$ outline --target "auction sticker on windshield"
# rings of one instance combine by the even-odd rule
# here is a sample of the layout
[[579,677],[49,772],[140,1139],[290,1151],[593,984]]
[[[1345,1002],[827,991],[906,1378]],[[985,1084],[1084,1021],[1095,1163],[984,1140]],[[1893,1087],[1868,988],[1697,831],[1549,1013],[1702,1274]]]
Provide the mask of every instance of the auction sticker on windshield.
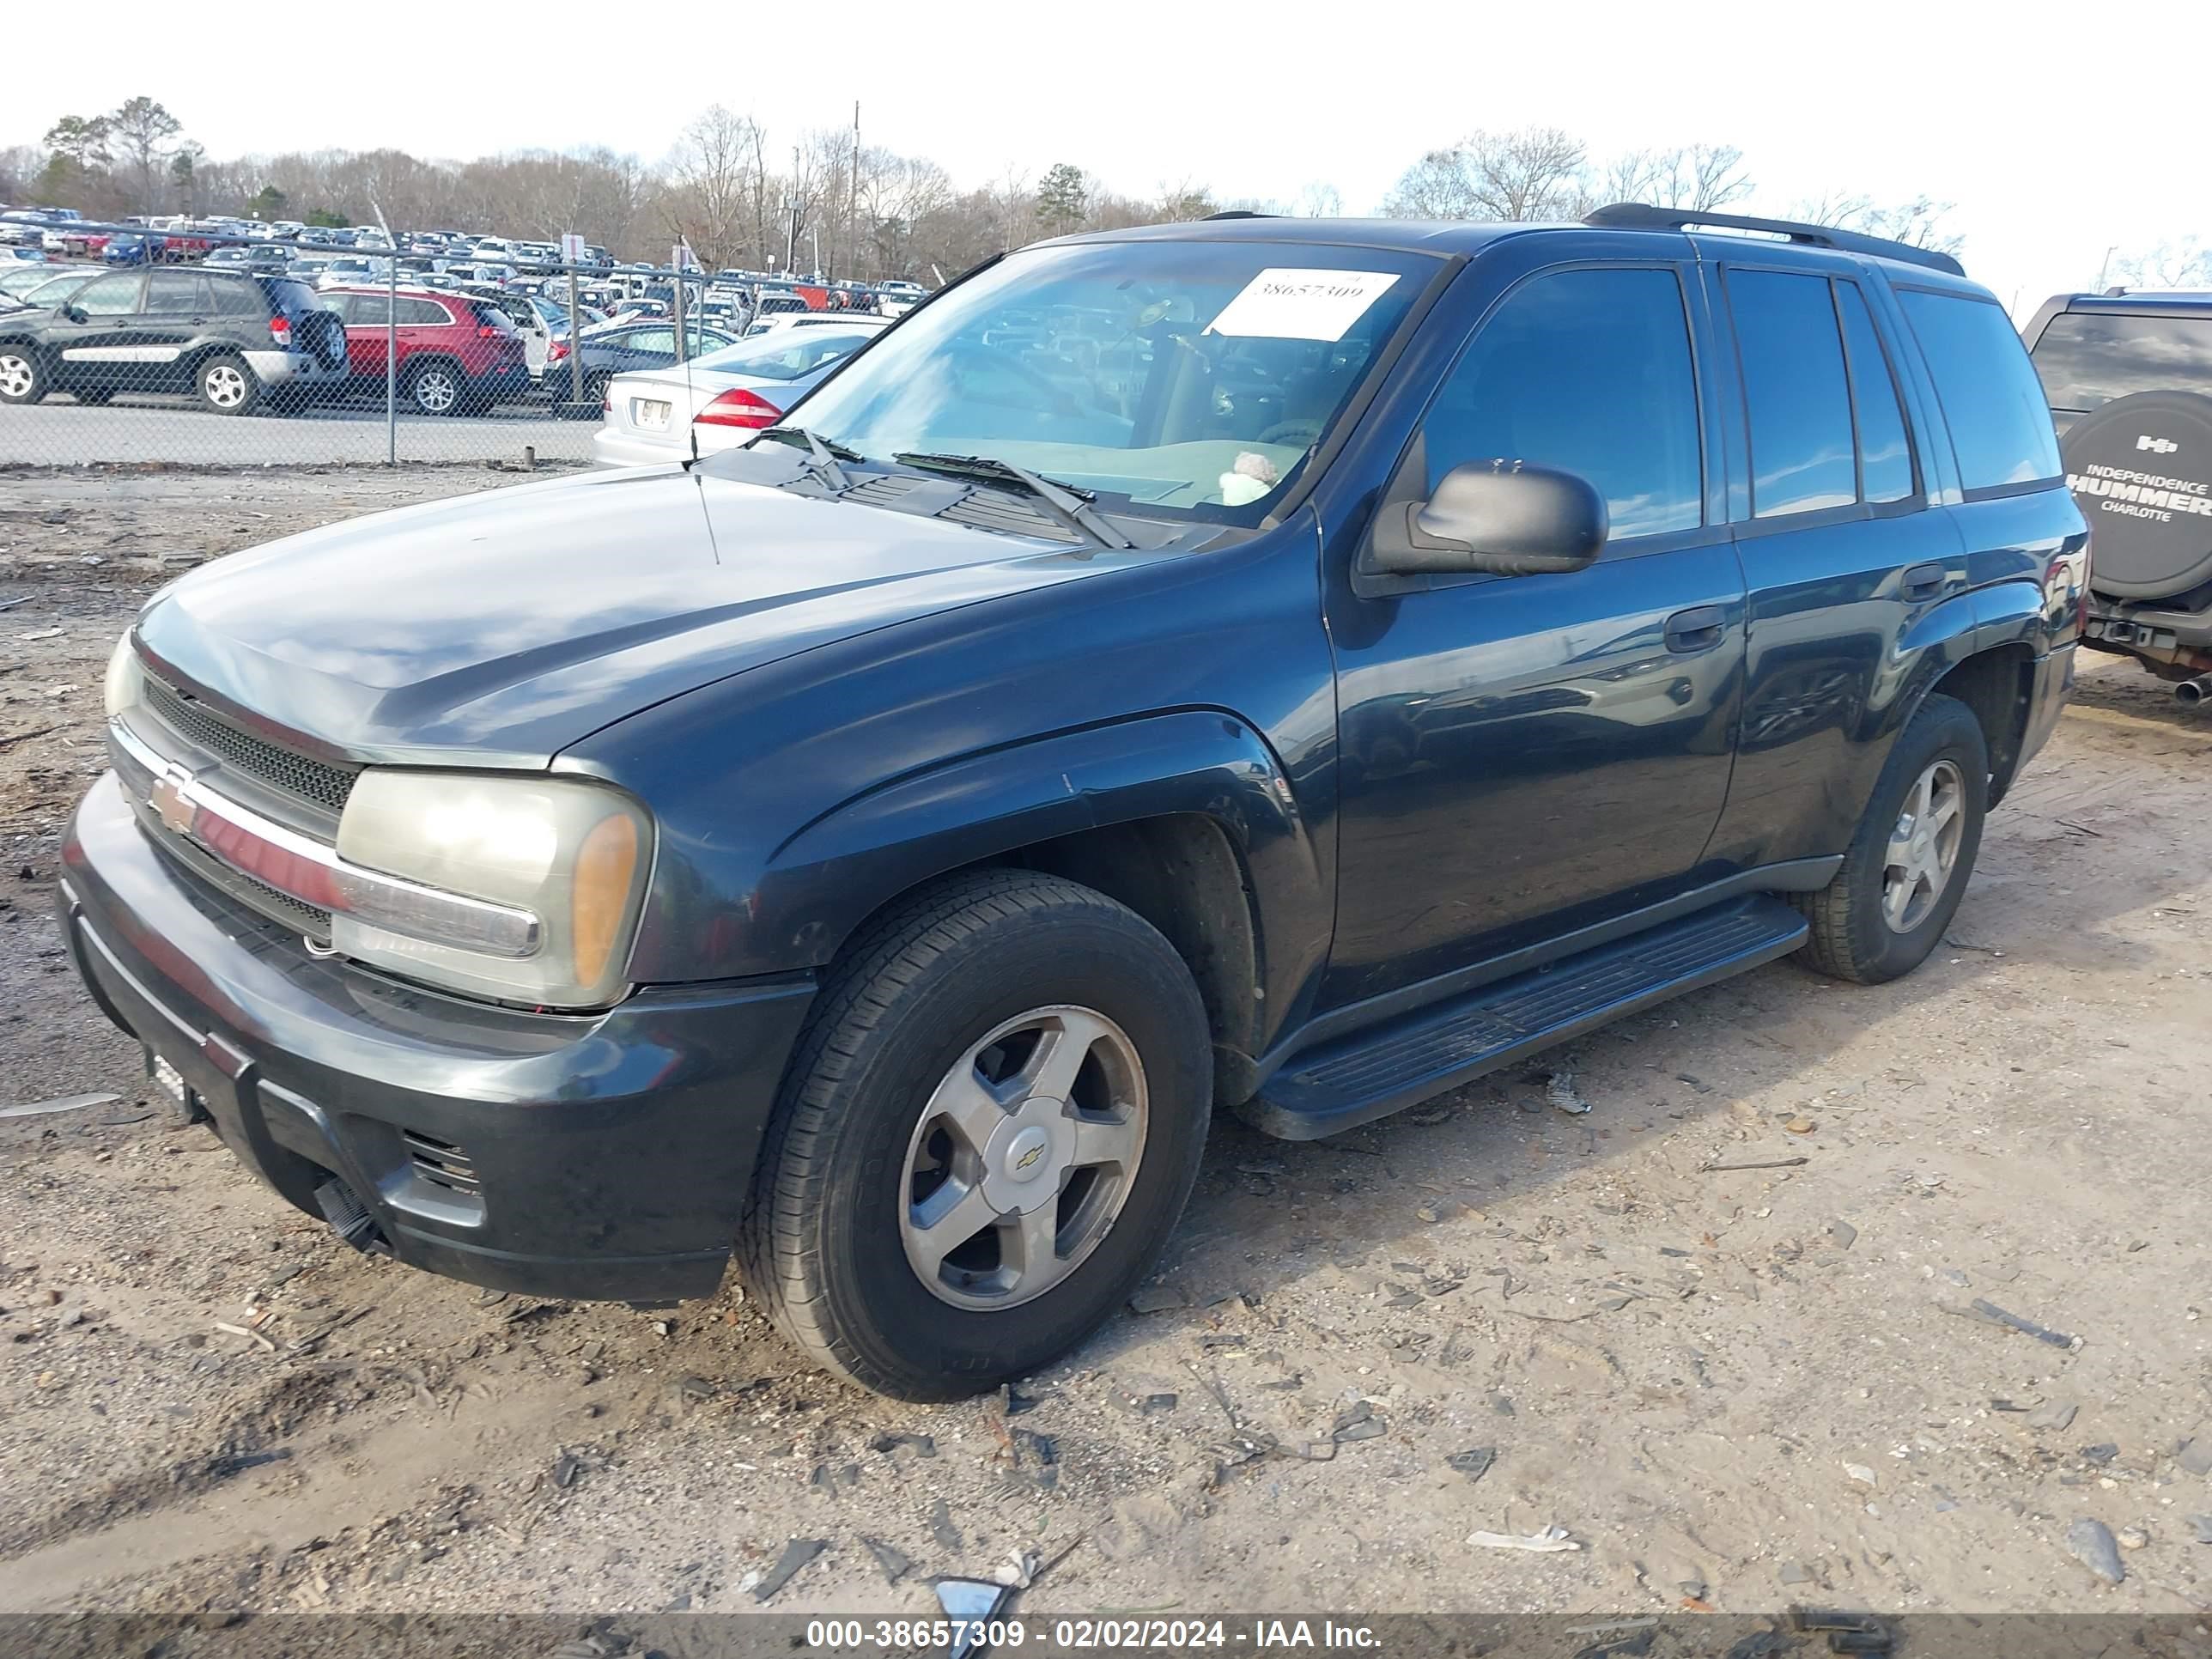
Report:
[[1209,325],[1207,331],[1226,336],[1285,338],[1328,342],[1339,341],[1371,304],[1400,279],[1395,273],[1270,267],[1259,272]]

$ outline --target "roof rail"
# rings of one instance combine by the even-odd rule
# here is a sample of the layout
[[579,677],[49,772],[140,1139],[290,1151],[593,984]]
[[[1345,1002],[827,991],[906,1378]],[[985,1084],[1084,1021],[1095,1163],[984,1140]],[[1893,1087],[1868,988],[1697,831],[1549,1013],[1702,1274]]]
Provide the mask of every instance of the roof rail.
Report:
[[1587,216],[1583,222],[1595,227],[1687,230],[1696,226],[1759,232],[1782,237],[1796,243],[1909,263],[1964,276],[1963,264],[1950,254],[1880,237],[1799,222],[1626,203],[1601,206]]
[[1273,213],[1246,209],[1231,209],[1217,211],[1202,216],[1205,222],[1276,217],[1281,216]]

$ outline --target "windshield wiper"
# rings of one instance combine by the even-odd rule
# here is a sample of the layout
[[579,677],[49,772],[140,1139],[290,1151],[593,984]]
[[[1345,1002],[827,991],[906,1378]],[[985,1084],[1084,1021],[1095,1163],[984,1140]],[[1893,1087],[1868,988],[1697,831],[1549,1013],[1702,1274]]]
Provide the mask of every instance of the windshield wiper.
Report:
[[1044,505],[1059,522],[1089,537],[1101,547],[1127,550],[1135,545],[1110,527],[1089,506],[1091,495],[1073,487],[1052,481],[998,458],[900,452],[891,457],[896,462],[920,470],[1020,485]]
[[824,440],[806,428],[781,424],[763,428],[758,435],[786,443],[794,442],[805,448],[817,477],[828,486],[842,493],[851,487],[850,481],[839,465],[839,462],[860,462],[865,457],[847,446]]

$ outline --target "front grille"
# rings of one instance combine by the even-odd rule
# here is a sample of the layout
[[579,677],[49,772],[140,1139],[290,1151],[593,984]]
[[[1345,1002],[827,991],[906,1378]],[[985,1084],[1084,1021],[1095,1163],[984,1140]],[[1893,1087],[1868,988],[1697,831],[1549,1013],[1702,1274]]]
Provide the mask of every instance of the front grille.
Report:
[[430,1184],[468,1197],[480,1197],[480,1184],[471,1160],[465,1149],[410,1128],[401,1133],[416,1176]]
[[216,859],[191,840],[173,834],[159,823],[149,806],[134,800],[133,806],[155,846],[222,894],[290,930],[300,933],[319,944],[327,945],[332,933],[331,913],[281,891]]
[[343,811],[356,775],[356,770],[318,761],[248,732],[207,708],[201,701],[173,690],[149,675],[144,679],[143,695],[145,706],[184,740],[247,777],[335,815]]

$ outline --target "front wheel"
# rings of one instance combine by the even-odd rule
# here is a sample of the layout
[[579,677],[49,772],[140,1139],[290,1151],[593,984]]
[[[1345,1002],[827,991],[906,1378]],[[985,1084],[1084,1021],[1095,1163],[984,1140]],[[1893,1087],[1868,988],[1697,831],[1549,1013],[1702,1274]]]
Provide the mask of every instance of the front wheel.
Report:
[[1109,1316],[1155,1261],[1194,1182],[1211,1106],[1211,1048],[1197,987],[1170,944],[1139,916],[1095,890],[1059,878],[1004,870],[945,878],[904,900],[850,945],[830,975],[787,1074],[738,1250],[743,1277],[783,1328],[820,1362],[863,1387],[909,1400],[957,1399],[1033,1371],[1066,1352]]
[[1881,983],[1917,969],[1938,943],[1960,903],[1977,856],[1987,804],[1989,763],[1984,733],[1972,710],[1955,698],[1938,694],[1929,696],[1899,735],[1838,872],[1826,889],[1796,900],[1810,923],[1810,938],[1799,953],[1809,967],[1832,976],[1864,983]]
[[50,388],[45,368],[35,353],[27,346],[10,344],[0,347],[0,404],[27,405],[41,401]]

